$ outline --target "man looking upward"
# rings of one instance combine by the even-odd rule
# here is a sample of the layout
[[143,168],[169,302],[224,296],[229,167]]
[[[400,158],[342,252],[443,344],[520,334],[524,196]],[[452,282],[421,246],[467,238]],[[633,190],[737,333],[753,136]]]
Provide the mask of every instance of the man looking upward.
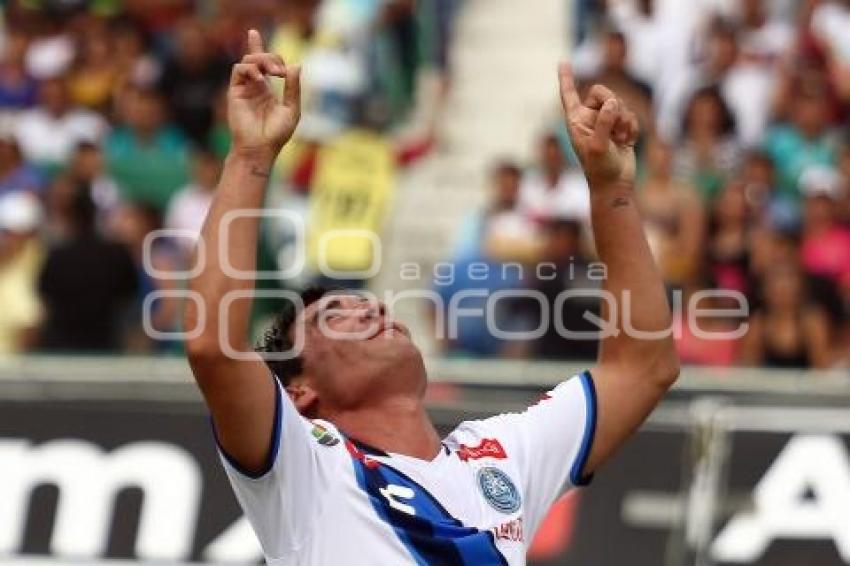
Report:
[[[259,218],[233,212],[261,209],[271,164],[296,127],[299,117],[299,69],[264,51],[260,35],[252,29],[248,35],[249,52],[233,69],[228,98],[228,112],[233,144],[202,234],[205,266],[190,285],[201,299],[187,305],[186,329],[201,328],[186,345],[191,366],[211,412],[222,459],[237,496],[271,564],[346,565],[459,564],[523,564],[534,533],[552,503],[565,489],[584,484],[642,423],[677,377],[678,362],[669,332],[670,314],[661,279],[648,250],[634,196],[636,120],[612,91],[596,85],[582,103],[567,64],[559,69],[561,96],[570,135],[591,187],[592,223],[597,250],[608,271],[604,289],[619,303],[630,293],[628,327],[622,323],[625,314],[603,311],[622,331],[603,338],[596,366],[557,385],[542,401],[523,412],[465,422],[441,440],[422,403],[428,381],[422,357],[405,328],[391,320],[382,306],[348,293],[309,294],[279,317],[259,352],[235,356],[230,348],[248,353],[249,300],[231,300],[252,290],[255,281],[238,273],[254,272]],[[266,82],[269,75],[285,79],[283,97],[278,101]],[[268,357],[291,350],[297,344],[297,358]],[[666,334],[663,338],[645,339],[648,332]],[[643,331],[640,339],[624,328]],[[226,317],[218,313],[230,303]]]

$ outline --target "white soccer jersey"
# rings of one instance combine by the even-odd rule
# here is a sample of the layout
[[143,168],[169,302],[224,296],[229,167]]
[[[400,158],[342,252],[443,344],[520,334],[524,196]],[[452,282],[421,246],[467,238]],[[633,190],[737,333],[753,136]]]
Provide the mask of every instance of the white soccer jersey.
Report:
[[465,421],[444,439],[440,453],[431,461],[378,451],[347,438],[329,422],[303,419],[279,385],[272,449],[267,470],[260,475],[245,474],[225,456],[221,457],[238,499],[261,544],[269,565],[373,566],[525,564],[527,548],[548,509],[564,489],[584,483],[583,470],[594,435],[596,412],[595,390],[589,371],[559,384],[538,403],[522,413],[501,415],[479,421]]

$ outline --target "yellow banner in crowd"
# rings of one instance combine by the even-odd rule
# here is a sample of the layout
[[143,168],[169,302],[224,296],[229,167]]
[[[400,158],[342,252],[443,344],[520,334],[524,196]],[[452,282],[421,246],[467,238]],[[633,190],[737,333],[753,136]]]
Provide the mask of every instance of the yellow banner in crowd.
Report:
[[392,144],[384,135],[364,130],[351,130],[320,149],[311,196],[311,208],[308,226],[309,234],[309,258],[314,267],[325,266],[337,272],[365,272],[371,268],[375,259],[376,246],[390,202],[395,182],[396,159]]

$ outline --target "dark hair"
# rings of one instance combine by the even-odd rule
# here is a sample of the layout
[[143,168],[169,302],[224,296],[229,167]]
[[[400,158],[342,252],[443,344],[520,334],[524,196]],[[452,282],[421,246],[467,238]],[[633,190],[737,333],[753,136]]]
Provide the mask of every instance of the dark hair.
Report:
[[685,111],[682,117],[682,126],[681,131],[686,136],[690,134],[690,118],[697,100],[701,98],[711,98],[717,105],[721,114],[720,133],[727,136],[733,134],[737,127],[735,117],[717,85],[711,85],[696,90],[691,96],[689,100]]
[[70,220],[74,230],[77,235],[89,235],[95,231],[96,216],[97,212],[96,206],[91,196],[91,189],[88,183],[71,181],[74,185],[74,190],[69,209]]
[[754,149],[747,152],[745,156],[745,163],[759,163],[768,166],[771,170],[775,170],[775,164],[771,156],[761,149]]
[[626,35],[618,28],[612,27],[606,31],[605,36],[605,40],[615,40],[622,44],[627,48],[628,47],[628,43]]
[[220,160],[219,156],[207,144],[198,144],[192,146],[191,151],[193,159],[207,161],[213,161],[219,164]]
[[518,177],[522,176],[522,168],[515,162],[506,158],[498,161],[492,170],[495,175],[501,175],[506,174]]
[[[317,286],[313,286],[300,293],[301,304],[297,305],[295,301],[286,301],[270,327],[266,330],[259,344],[255,347],[255,351],[261,354],[268,353],[280,353],[290,351],[294,346],[290,333],[296,318],[302,309],[319,300],[329,293],[338,290]],[[267,365],[284,387],[294,378],[303,372],[303,361],[300,355],[285,360],[273,359],[264,359]]]
[[550,131],[542,135],[540,139],[540,145],[555,145],[559,147],[561,146],[561,142],[558,136],[555,132]]
[[580,221],[568,218],[554,218],[546,223],[544,226],[545,232],[549,234],[558,233],[568,233],[574,237],[580,237],[582,230],[581,223]]

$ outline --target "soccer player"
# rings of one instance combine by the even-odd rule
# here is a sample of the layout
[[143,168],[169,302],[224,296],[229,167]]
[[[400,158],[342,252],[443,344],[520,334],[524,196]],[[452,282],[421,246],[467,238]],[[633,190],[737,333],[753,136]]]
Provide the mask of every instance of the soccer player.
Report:
[[[235,211],[261,209],[272,163],[299,120],[299,69],[264,51],[260,35],[252,29],[248,36],[249,52],[233,69],[228,99],[229,125],[234,139],[202,237],[206,253],[202,271],[190,284],[201,300],[188,302],[186,329],[200,328],[186,345],[191,366],[211,412],[222,461],[237,496],[271,564],[339,565],[468,564],[525,564],[526,551],[548,508],[565,489],[586,484],[594,473],[639,426],[678,376],[678,362],[670,336],[659,337],[671,322],[661,280],[644,237],[634,195],[636,120],[614,93],[599,85],[592,88],[585,102],[580,100],[568,65],[559,68],[561,96],[568,128],[591,188],[593,231],[598,252],[608,271],[604,287],[612,299],[604,310],[620,331],[603,338],[596,366],[557,385],[537,404],[520,413],[465,422],[441,440],[422,403],[428,380],[421,355],[404,327],[390,320],[383,308],[350,293],[304,297],[303,306],[284,311],[268,335],[262,352],[283,352],[298,344],[298,358],[267,360],[251,351],[247,337],[250,300],[231,300],[251,293],[254,282],[243,274],[254,271],[259,218]],[[283,98],[277,99],[267,84],[268,75],[285,79]],[[627,309],[619,307],[628,293]],[[505,69],[508,89],[511,69]]]

